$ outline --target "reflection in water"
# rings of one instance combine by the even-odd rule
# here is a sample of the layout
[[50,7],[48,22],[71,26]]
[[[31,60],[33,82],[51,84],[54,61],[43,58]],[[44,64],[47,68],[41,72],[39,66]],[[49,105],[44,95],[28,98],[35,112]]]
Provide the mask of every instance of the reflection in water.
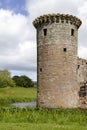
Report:
[[10,104],[13,106],[22,108],[30,106],[28,107],[36,107],[36,102],[23,102],[21,103],[16,103]]

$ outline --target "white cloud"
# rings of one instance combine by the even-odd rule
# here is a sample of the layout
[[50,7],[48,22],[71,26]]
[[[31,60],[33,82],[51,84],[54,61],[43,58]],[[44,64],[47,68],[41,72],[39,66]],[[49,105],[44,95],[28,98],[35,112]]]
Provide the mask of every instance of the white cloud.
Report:
[[78,53],[80,57],[85,58],[87,58],[87,49],[86,51],[87,45],[87,1],[85,0],[81,0],[78,8],[78,15],[81,20],[82,20],[82,24],[80,29],[79,32],[79,53]]
[[83,2],[82,3],[79,7],[78,10],[80,15],[84,18],[84,15],[87,15],[87,1],[83,0],[85,1]]
[[87,47],[87,0],[74,0],[76,1],[72,0],[31,0],[29,1],[27,0],[27,9],[30,15],[30,19],[32,20],[41,15],[51,13],[58,13],[71,14],[76,16],[81,19],[83,24],[81,26],[79,30],[79,54],[78,52],[79,56],[80,56],[84,58],[86,54],[86,49],[83,50],[85,51],[80,51]]
[[77,9],[79,0],[74,0],[76,1],[70,0],[33,0],[29,1],[27,0],[27,6],[26,4],[27,8],[28,12],[29,10],[30,16],[33,20],[34,18],[39,16],[40,15],[51,13],[66,13],[73,14],[73,15],[77,13],[78,10]]
[[87,59],[87,48],[83,46],[79,47],[79,56],[85,58],[83,59]]
[[6,68],[12,70],[31,71],[35,71],[36,69],[36,51],[35,42],[33,40],[33,34],[31,26],[30,26],[28,17],[24,16],[20,14],[14,14],[13,12],[6,10],[1,9],[0,12],[0,62],[0,68],[2,69]]
[[82,20],[83,23],[80,29],[79,30],[79,56],[84,58],[87,57],[86,47],[87,47],[87,23],[87,0],[44,0],[25,0],[27,1],[26,6],[27,11],[29,12],[29,16],[25,16],[21,14],[16,14],[10,10],[11,11],[8,10],[0,9],[0,68],[2,69],[6,68],[12,70],[13,73],[17,72],[21,74],[26,74],[30,73],[30,78],[32,78],[36,79],[36,39],[36,33],[35,29],[32,24],[32,21],[37,17],[44,14],[53,13],[66,13],[74,15],[78,17]]

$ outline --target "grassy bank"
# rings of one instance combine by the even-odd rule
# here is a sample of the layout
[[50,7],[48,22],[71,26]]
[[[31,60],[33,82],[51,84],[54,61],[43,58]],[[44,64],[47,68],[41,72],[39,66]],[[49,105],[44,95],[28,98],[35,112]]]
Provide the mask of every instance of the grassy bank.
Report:
[[73,125],[72,126],[68,125],[64,125],[52,124],[41,124],[37,125],[39,124],[24,123],[10,123],[12,124],[8,123],[0,123],[0,130],[87,130],[87,127],[86,126],[82,126],[78,125],[77,126]]
[[55,123],[61,125],[69,125],[74,124],[83,125],[87,125],[87,110],[73,109],[50,109],[34,108],[18,108],[12,107],[14,108],[8,107],[10,108],[0,108],[0,122],[4,122],[9,123],[9,122],[14,123],[19,123],[17,122],[26,123],[52,123],[50,124]]
[[0,106],[6,106],[11,103],[18,102],[26,102],[35,101],[36,99],[36,88],[24,88],[20,87],[10,88],[6,87],[8,88],[0,88]]
[[21,108],[23,109],[17,108],[0,108],[0,130],[5,130],[3,129],[10,130],[34,130],[53,130],[87,130],[87,110],[73,109],[54,109],[49,110],[49,109],[33,108]]
[[36,99],[36,88],[1,88],[0,91],[0,130],[87,130],[87,110],[77,109],[61,109],[63,108],[57,109],[51,109],[33,108],[28,108],[30,107],[24,108],[18,108],[9,106],[7,105],[14,102],[18,102],[35,101]]

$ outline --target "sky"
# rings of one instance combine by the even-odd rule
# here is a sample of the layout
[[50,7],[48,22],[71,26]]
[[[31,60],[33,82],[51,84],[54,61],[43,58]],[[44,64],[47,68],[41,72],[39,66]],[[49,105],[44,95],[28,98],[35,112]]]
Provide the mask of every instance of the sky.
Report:
[[58,13],[71,14],[75,16],[76,16],[82,20],[82,24],[80,28],[79,27],[78,44],[78,55],[79,57],[87,59],[87,0],[0,0],[0,69],[7,69],[11,72],[12,76],[17,75],[25,75],[29,76],[32,80],[36,81],[37,79],[37,74],[36,70],[37,66],[37,51],[36,35],[36,31],[34,27],[33,26],[32,21],[36,18],[41,15],[52,13]]

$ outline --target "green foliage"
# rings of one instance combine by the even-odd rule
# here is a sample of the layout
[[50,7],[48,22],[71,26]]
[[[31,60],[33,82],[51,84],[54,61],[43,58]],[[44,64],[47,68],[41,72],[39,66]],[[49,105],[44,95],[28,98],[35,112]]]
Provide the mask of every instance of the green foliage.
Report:
[[13,76],[12,78],[16,84],[16,86],[20,86],[21,84],[20,77],[18,76]]
[[11,77],[11,73],[6,69],[2,70],[0,70],[0,75],[6,77]]
[[10,72],[7,70],[0,70],[0,88],[9,87],[15,87],[16,86],[14,81],[12,80],[10,76]]
[[33,87],[34,85],[33,86],[33,81],[28,77],[24,75],[20,76],[15,76],[12,78],[15,82],[17,86],[29,88],[27,87]]
[[32,80],[31,79],[24,75],[20,76],[13,76],[15,77],[11,78],[11,73],[7,70],[0,70],[0,88],[9,87],[13,87],[17,86],[29,88],[27,87],[33,87],[34,85]]

